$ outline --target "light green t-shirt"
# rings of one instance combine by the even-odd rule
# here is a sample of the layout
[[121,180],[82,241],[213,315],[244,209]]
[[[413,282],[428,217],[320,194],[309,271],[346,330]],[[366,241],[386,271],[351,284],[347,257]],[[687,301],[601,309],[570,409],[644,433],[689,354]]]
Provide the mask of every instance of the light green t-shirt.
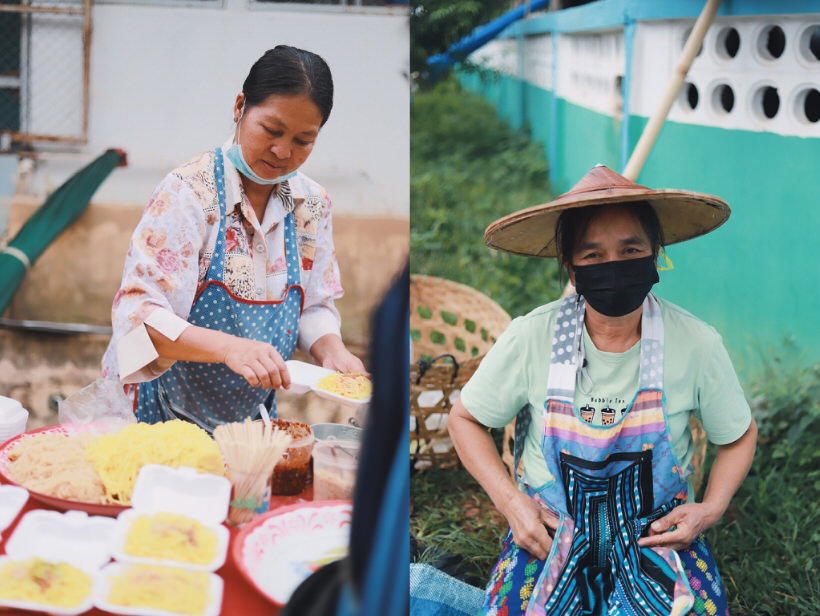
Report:
[[[664,390],[667,407],[668,425],[675,453],[685,469],[693,454],[693,440],[688,420],[692,412],[701,421],[709,441],[717,445],[732,443],[744,434],[751,422],[751,412],[720,336],[715,329],[674,304],[658,298],[664,325]],[[484,358],[476,372],[462,390],[461,399],[466,409],[483,425],[498,428],[507,425],[524,406],[528,404],[533,417],[526,440],[523,456],[526,477],[531,486],[538,487],[550,478],[541,450],[542,414],[546,395],[552,338],[560,299],[513,320]],[[585,349],[589,379],[584,386],[588,394],[579,391],[577,381],[574,401],[577,409],[593,416],[593,422],[600,425],[604,414],[618,418],[637,393],[640,352],[640,342],[624,353],[611,353],[597,350],[584,327]]]

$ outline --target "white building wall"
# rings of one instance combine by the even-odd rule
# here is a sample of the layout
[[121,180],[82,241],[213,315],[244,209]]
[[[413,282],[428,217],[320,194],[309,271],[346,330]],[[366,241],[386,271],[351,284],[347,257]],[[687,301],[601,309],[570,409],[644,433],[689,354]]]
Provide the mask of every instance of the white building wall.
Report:
[[[809,91],[820,92],[820,61],[810,52],[808,44],[812,30],[820,27],[820,20],[803,15],[793,16],[726,17],[716,19],[706,35],[701,52],[692,63],[683,88],[668,116],[670,121],[753,131],[767,131],[785,135],[820,137],[820,122],[811,120],[806,116],[805,99]],[[650,116],[660,100],[669,77],[676,67],[693,22],[677,21],[640,22],[636,30],[631,98],[631,113],[642,116]],[[780,27],[786,42],[780,57],[774,59],[766,48],[766,40],[773,27]],[[763,93],[766,87],[775,88],[779,102],[777,111],[771,119],[764,114]],[[733,27],[739,42],[736,54],[731,58],[727,51],[727,37]],[[733,105],[727,112],[720,101],[724,87],[730,88]],[[697,103],[693,109],[690,102],[691,87],[697,92]]]
[[548,33],[526,36],[524,42],[524,79],[529,82],[545,90],[551,91],[553,89],[552,78],[553,49],[552,44],[552,36]]
[[625,64],[623,38],[623,30],[618,30],[563,34],[559,36],[558,44],[557,83],[557,96],[575,104],[612,116],[618,116],[621,111],[622,99],[621,90]]
[[512,76],[518,75],[518,60],[517,41],[513,38],[496,38],[486,44],[471,54],[468,59],[472,62],[485,68],[497,71],[499,73]]
[[327,187],[339,213],[409,217],[409,29],[406,11],[360,11],[356,13],[273,8],[240,0],[226,0],[224,6],[209,3],[203,6],[179,5],[95,4],[93,10],[88,144],[70,153],[43,153],[28,183],[28,191],[40,196],[55,188],[84,161],[89,161],[109,147],[120,147],[128,152],[128,168],[116,170],[97,191],[95,202],[144,204],[165,173],[202,151],[222,143],[233,129],[233,102],[252,63],[266,50],[282,42],[313,51],[324,57],[333,72],[335,90],[334,109],[303,171]]
[[[820,38],[820,17],[816,14],[787,16],[718,17],[706,34],[702,50],[689,69],[684,86],[666,118],[670,121],[752,131],[766,131],[788,136],[820,137],[820,59],[816,56]],[[524,41],[523,76],[529,82],[549,91],[556,81],[556,95],[572,103],[618,118],[622,110],[621,83],[626,72],[623,28],[558,34],[557,79],[552,76],[552,43],[550,32],[525,36]],[[630,90],[630,114],[649,118],[655,110],[679,61],[694,20],[659,20],[637,22],[635,32]],[[471,60],[508,75],[519,75],[516,36],[494,40],[472,54]],[[766,49],[770,34],[776,27],[781,30],[785,47],[777,58]],[[768,88],[768,97],[776,96],[778,102],[776,114],[769,105],[767,118],[763,100]],[[739,43],[734,57],[726,50],[730,32]],[[726,88],[730,89],[733,103],[729,112],[724,108]]]

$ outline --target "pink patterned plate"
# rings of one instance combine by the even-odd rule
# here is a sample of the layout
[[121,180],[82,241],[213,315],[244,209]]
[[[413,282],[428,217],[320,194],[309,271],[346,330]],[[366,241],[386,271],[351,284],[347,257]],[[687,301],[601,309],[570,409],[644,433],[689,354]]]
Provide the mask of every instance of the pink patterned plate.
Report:
[[352,507],[351,501],[333,500],[302,503],[273,510],[254,519],[239,532],[232,546],[232,555],[240,572],[247,581],[274,604],[278,606],[285,605],[298,585],[312,573],[324,565],[347,555]]
[[[9,454],[19,441],[40,433],[59,433],[71,436],[90,430],[89,426],[81,424],[65,424],[43,427],[25,432],[5,442],[0,445],[0,479],[3,483],[25,487],[13,481],[9,475]],[[99,515],[115,517],[128,506],[108,504],[90,503],[65,499],[34,491],[29,489],[31,498],[43,504],[48,505],[62,511],[75,510],[83,511],[91,515]]]

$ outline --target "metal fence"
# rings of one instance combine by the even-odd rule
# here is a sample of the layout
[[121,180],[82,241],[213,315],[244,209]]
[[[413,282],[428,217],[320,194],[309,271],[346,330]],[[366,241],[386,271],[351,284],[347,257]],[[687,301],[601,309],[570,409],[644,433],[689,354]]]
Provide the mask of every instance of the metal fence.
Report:
[[8,149],[12,142],[25,143],[40,141],[80,143],[86,142],[88,122],[90,39],[92,0],[0,0],[0,149]]

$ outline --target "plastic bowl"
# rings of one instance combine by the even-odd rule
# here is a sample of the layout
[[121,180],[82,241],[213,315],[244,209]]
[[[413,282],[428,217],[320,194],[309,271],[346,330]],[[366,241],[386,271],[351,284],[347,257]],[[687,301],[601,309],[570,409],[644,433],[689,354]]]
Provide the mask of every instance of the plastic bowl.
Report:
[[360,442],[355,440],[327,440],[316,443],[313,453],[313,474],[314,501],[325,500],[352,499],[356,479]]
[[310,426],[301,422],[285,420],[280,418],[271,420],[274,426],[287,432],[293,439],[283,457],[275,466],[271,480],[271,495],[291,495],[300,493],[305,489],[310,472],[311,456],[314,444],[315,438]]

